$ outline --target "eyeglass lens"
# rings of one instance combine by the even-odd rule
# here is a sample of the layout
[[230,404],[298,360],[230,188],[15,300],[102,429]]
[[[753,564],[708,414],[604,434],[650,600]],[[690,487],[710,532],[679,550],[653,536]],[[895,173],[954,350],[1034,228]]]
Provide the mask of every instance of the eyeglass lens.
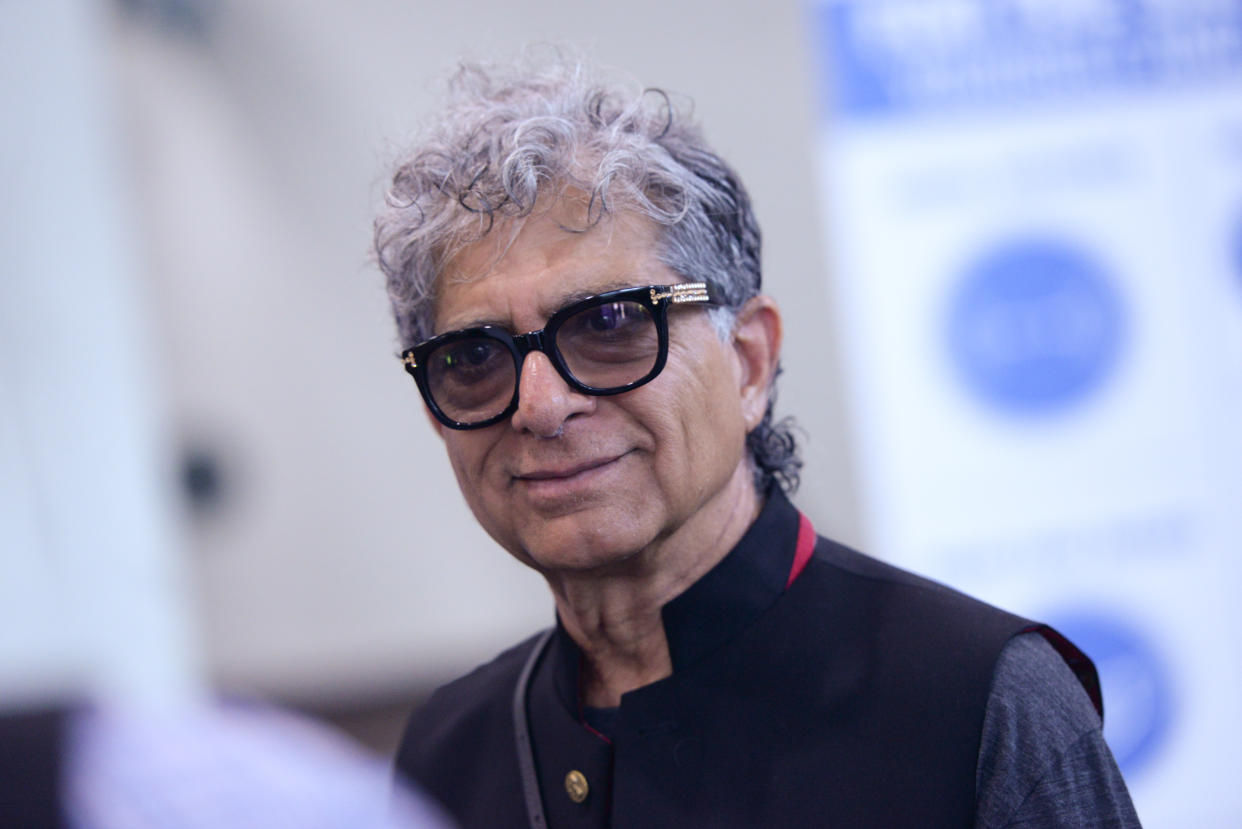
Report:
[[[618,389],[642,379],[652,371],[658,358],[659,342],[657,325],[649,309],[641,303],[633,301],[610,301],[586,307],[560,321],[559,325],[548,331],[554,349],[571,376],[580,384],[602,392]],[[427,381],[432,398],[448,418],[463,423],[478,423],[498,415],[508,407],[516,389],[518,367],[514,356],[502,341],[483,336],[452,340],[435,349],[427,358]]]

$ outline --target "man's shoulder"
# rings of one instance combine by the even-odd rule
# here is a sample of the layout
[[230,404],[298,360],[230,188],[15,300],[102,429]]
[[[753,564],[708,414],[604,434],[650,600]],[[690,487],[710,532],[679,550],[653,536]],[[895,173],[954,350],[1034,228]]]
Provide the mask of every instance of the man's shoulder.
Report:
[[996,661],[1015,635],[1037,632],[1073,675],[1097,710],[1101,710],[1098,675],[1092,662],[1070,641],[1049,626],[1017,615],[935,581],[820,537],[808,573],[815,595],[810,600],[838,606],[828,613],[838,625],[847,628],[852,624],[864,636],[877,635],[911,645],[908,653],[899,662],[921,672],[944,663],[943,656],[950,653],[955,661],[971,653],[983,677],[991,678]]
[[864,553],[826,537],[819,536],[816,541],[813,560],[859,578],[902,585],[939,592],[946,591],[963,595],[941,583]]
[[857,593],[860,586],[868,587],[878,601],[901,601],[905,613],[916,612],[921,608],[925,612],[963,620],[965,624],[974,625],[990,622],[1015,632],[1030,623],[1022,618],[942,583],[865,554],[827,538],[818,537],[810,569],[818,579],[838,582],[849,581],[851,593]]
[[443,765],[447,755],[458,751],[463,745],[480,744],[492,733],[510,733],[513,691],[522,668],[542,634],[537,634],[504,651],[490,661],[439,688],[411,715],[398,750],[396,762],[398,769],[417,780],[423,780],[433,764]]

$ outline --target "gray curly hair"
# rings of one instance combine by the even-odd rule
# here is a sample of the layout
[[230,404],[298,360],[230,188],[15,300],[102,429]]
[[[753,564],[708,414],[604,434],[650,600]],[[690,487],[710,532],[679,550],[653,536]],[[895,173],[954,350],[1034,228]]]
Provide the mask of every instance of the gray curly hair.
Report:
[[[659,256],[663,264],[689,281],[711,281],[719,288],[725,304],[709,311],[722,338],[729,336],[737,309],[761,290],[760,232],[745,188],[730,167],[707,146],[699,130],[663,91],[605,82],[579,60],[557,52],[549,56],[530,53],[512,66],[463,65],[452,79],[448,105],[429,134],[397,168],[374,231],[374,250],[384,274],[403,349],[432,336],[435,292],[440,271],[454,255],[501,226],[514,235],[539,203],[553,202],[569,190],[588,195],[585,225],[575,230],[588,230],[607,216],[627,210],[649,218],[661,228]],[[801,465],[791,419],[773,420],[774,387],[763,420],[746,438],[757,485],[762,491],[773,481],[789,492],[797,487]]]

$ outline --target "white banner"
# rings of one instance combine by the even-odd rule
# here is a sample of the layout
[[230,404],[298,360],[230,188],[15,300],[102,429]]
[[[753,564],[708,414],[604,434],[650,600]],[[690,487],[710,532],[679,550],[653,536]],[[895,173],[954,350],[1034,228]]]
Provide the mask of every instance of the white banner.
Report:
[[829,112],[822,154],[839,315],[860,459],[866,527],[877,554],[1057,627],[1088,651],[1101,670],[1106,706],[1105,732],[1147,826],[1236,826],[1242,814],[1242,792],[1237,788],[1242,612],[1237,611],[1242,508],[1242,3],[1199,0],[839,0],[812,11]]

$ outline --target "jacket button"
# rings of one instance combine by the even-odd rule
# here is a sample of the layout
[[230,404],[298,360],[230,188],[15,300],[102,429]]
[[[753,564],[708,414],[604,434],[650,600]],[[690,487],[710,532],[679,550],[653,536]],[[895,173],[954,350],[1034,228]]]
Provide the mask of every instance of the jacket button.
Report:
[[567,794],[572,801],[576,803],[581,803],[587,798],[589,791],[589,786],[586,778],[580,771],[572,770],[565,777],[564,783]]

